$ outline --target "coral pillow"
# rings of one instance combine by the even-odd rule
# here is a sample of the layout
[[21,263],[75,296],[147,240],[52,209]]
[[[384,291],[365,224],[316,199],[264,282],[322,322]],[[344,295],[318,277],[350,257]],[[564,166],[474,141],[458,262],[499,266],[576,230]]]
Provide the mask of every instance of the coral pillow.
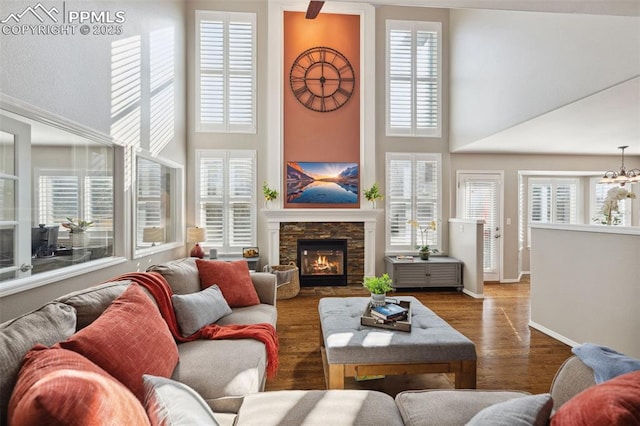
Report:
[[640,425],[640,370],[622,375],[597,385],[589,387],[562,405],[551,419],[551,426],[574,425]]
[[138,399],[124,386],[99,367],[79,354],[56,347],[50,349],[42,345],[38,345],[25,355],[23,365],[9,405],[9,423],[15,426],[26,425],[107,425],[115,424],[130,425],[148,425],[149,421],[144,408]]
[[144,400],[143,374],[148,374],[165,377],[170,377],[178,361],[177,345],[159,311],[152,301],[137,284],[131,284],[93,323],[59,344],[63,348],[78,352],[102,368],[122,383],[134,393],[140,401]]
[[199,272],[200,282],[202,289],[208,288],[212,285],[217,284],[230,307],[240,307],[256,305],[260,302],[250,275],[247,262],[243,260],[227,262],[218,260],[208,261],[197,259],[196,262]]

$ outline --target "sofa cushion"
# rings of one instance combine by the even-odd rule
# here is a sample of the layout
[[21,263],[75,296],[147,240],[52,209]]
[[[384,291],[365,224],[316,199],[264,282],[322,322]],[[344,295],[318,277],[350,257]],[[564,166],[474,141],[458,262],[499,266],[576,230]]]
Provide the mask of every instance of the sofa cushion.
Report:
[[68,338],[76,331],[76,313],[73,307],[58,302],[51,302],[34,311],[0,324],[0,424],[6,424],[6,414],[10,396],[17,379],[23,357],[35,344],[40,343],[48,346]]
[[166,324],[155,305],[138,284],[131,284],[124,293],[113,302],[97,320],[65,341],[60,343],[61,347],[80,353],[101,367],[125,385],[142,401],[144,397],[142,374],[148,374],[169,377],[173,371],[178,361],[178,353],[176,344]]
[[595,380],[593,370],[581,361],[578,357],[574,355],[565,360],[556,373],[552,381],[550,392],[554,402],[554,410],[558,410],[562,405],[579,393],[595,384]]
[[147,268],[147,272],[156,272],[161,274],[169,284],[174,294],[188,294],[197,292],[201,290],[199,274],[195,262],[196,258],[191,257],[176,260],[157,265],[153,265]]
[[199,273],[201,287],[204,289],[215,284],[219,286],[230,307],[240,307],[256,305],[260,302],[251,278],[247,262],[243,260],[227,262],[218,260],[208,261],[197,259],[196,263]]
[[183,336],[190,336],[204,326],[216,322],[221,318],[232,313],[231,309],[226,301],[217,285],[212,286],[199,292],[186,295],[172,295],[172,302],[178,324]]
[[124,292],[131,282],[130,280],[109,282],[73,292],[58,298],[54,300],[73,306],[77,312],[77,323],[76,330],[82,329],[90,324],[97,319],[114,300]]
[[[225,339],[221,340],[199,340],[178,344],[180,360],[171,378],[185,384],[200,394],[215,412],[236,411],[244,395],[262,391],[265,383],[266,351],[264,344],[254,339],[242,339],[234,340]],[[226,398],[222,406],[218,404],[218,398]],[[220,368],[211,368],[216,365]]]
[[392,397],[383,393],[375,391],[352,390],[307,391],[297,390],[258,393],[246,396],[238,413],[237,426],[258,424],[262,426],[277,425],[361,425],[365,426],[376,425],[383,425],[387,426],[402,425],[402,419]]
[[166,378],[148,375],[144,375],[143,380],[146,392],[145,399],[145,408],[153,426],[190,426],[194,425],[203,426],[219,426],[215,419],[214,414],[204,400],[194,390],[183,384]]
[[471,420],[479,411],[494,404],[516,398],[520,398],[529,395],[527,392],[511,391],[458,390],[457,390],[423,390],[419,391],[405,391],[398,394],[395,399],[406,426],[452,424],[464,424]]
[[264,304],[260,304],[246,307],[233,308],[232,313],[219,319],[217,322],[218,325],[245,324],[252,324],[267,323],[272,324],[275,328],[277,320],[277,310],[275,306]]
[[550,394],[533,395],[513,399],[492,405],[478,412],[467,424],[467,426],[481,426],[485,425],[498,426],[544,426],[548,424],[553,405],[553,401]]
[[134,425],[144,425],[149,423],[146,413],[142,405],[128,389],[99,367],[79,354],[60,348],[49,348],[39,345],[26,354],[10,404],[9,413],[10,425],[107,425],[111,424]]
[[595,425],[640,425],[640,370],[619,376],[600,384],[591,387],[581,392],[558,409],[551,419],[551,426],[576,425],[588,424]]

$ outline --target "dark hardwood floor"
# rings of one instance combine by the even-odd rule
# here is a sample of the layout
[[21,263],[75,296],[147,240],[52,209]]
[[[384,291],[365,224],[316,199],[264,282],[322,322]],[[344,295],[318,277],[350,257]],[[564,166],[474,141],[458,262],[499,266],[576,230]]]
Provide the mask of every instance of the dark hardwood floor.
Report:
[[[529,280],[514,284],[486,283],[484,289],[485,297],[482,301],[454,291],[401,291],[401,295],[412,295],[475,343],[478,357],[477,389],[514,389],[537,393],[547,392],[556,371],[563,361],[571,355],[570,347],[528,326],[529,316]],[[319,346],[319,320],[317,307],[320,297],[341,296],[368,296],[368,292],[362,287],[316,287],[302,289],[296,298],[277,301],[278,315],[277,329],[280,343],[279,361],[280,366],[277,376],[267,381],[266,390],[301,389],[324,389],[325,385]]]

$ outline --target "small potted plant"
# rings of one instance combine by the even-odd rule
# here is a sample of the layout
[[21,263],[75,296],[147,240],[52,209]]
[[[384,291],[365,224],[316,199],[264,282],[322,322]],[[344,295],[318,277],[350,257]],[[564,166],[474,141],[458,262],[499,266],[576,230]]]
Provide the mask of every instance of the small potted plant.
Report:
[[87,229],[93,225],[94,221],[87,221],[80,219],[74,219],[67,217],[68,222],[62,223],[62,226],[69,229],[71,238],[72,247],[84,247],[88,245],[89,241],[89,236],[86,232]]
[[265,201],[265,206],[268,206],[270,201],[274,200],[279,196],[278,191],[271,189],[268,185],[266,181],[265,181],[262,188],[263,190],[263,194]]
[[364,195],[367,200],[371,202],[372,202],[374,209],[376,200],[382,200],[384,197],[380,192],[377,182],[373,184],[371,188],[364,191]]
[[385,303],[386,293],[393,290],[392,281],[387,273],[386,273],[379,277],[365,277],[364,279],[363,286],[369,290],[371,294],[371,306],[383,306]]

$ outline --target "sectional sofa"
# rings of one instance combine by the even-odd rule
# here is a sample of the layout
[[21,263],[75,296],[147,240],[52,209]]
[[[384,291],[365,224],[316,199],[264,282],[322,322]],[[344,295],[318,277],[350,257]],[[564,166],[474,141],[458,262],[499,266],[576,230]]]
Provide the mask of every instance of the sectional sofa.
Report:
[[[0,325],[0,407],[2,424],[6,424],[8,410],[16,425],[50,421],[48,409],[76,417],[68,424],[80,424],[89,420],[133,424],[307,425],[394,425],[495,424],[496,419],[507,421],[513,416],[526,419],[531,424],[546,424],[553,410],[571,405],[581,391],[596,389],[592,370],[575,357],[570,358],[559,370],[548,394],[533,396],[521,391],[445,390],[405,391],[393,398],[380,392],[340,390],[320,391],[300,390],[263,392],[269,361],[264,342],[249,338],[211,340],[205,339],[176,343],[158,313],[158,304],[145,287],[127,279],[105,283],[60,297],[37,310]],[[249,277],[259,301],[254,305],[234,307],[217,321],[217,325],[276,324],[276,284],[273,274],[253,273]],[[198,297],[204,293],[198,262],[190,258],[152,266],[145,274],[160,273],[177,296]],[[627,391],[640,393],[639,375],[621,384]],[[89,408],[79,413],[72,403],[76,398]],[[618,395],[614,387],[609,394]]]

